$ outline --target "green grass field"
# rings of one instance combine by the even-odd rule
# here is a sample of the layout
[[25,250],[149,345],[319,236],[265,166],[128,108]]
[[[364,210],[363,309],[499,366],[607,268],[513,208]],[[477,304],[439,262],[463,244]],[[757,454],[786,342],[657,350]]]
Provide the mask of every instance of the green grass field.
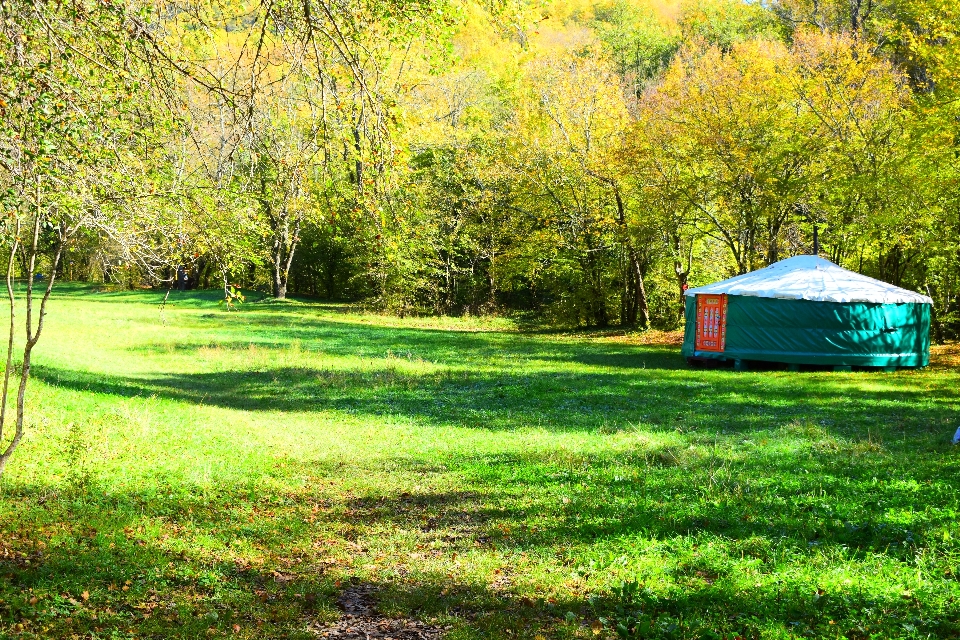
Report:
[[158,292],[98,293],[86,286],[64,285],[56,295],[37,357],[29,400],[30,434],[0,483],[0,637],[309,638],[309,628],[337,619],[336,595],[345,584],[376,584],[381,611],[451,627],[446,638],[616,638],[679,638],[960,638],[960,449],[949,442],[960,421],[960,368],[942,353],[928,370],[891,373],[795,373],[689,369],[674,346],[640,344],[637,336],[521,332],[505,319],[404,319],[356,314],[334,305],[246,303],[236,314],[223,311],[215,293],[174,294],[161,319]]

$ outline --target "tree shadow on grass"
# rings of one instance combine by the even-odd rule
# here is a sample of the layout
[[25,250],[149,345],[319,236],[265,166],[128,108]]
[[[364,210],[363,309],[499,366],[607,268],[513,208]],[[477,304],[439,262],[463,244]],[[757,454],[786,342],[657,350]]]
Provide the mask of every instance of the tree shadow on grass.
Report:
[[374,417],[403,416],[426,424],[500,430],[540,427],[558,431],[633,429],[639,425],[652,430],[697,430],[709,433],[737,432],[746,434],[798,422],[821,426],[842,434],[887,432],[890,448],[912,446],[906,436],[949,430],[953,401],[934,386],[887,386],[871,390],[851,389],[849,380],[798,379],[785,374],[763,380],[720,372],[704,380],[657,370],[587,372],[541,369],[528,372],[416,368],[416,363],[383,359],[360,368],[271,367],[200,373],[123,376],[38,366],[33,374],[45,383],[62,388],[128,397],[154,397],[248,411],[333,412]]
[[[463,456],[451,461],[471,490],[368,495],[346,500],[350,512],[363,521],[403,528],[418,522],[420,534],[451,554],[468,554],[472,547],[490,548],[509,559],[546,554],[559,557],[570,576],[589,578],[618,570],[618,559],[642,554],[659,566],[653,574],[625,575],[648,589],[626,604],[623,595],[601,590],[591,599],[586,591],[554,600],[530,598],[521,569],[512,569],[508,560],[480,593],[469,585],[453,598],[458,611],[477,624],[498,608],[489,598],[507,600],[506,607],[535,612],[534,618],[575,614],[577,620],[624,617],[625,605],[654,629],[641,637],[713,637],[706,632],[758,637],[779,626],[783,632],[812,637],[835,637],[838,630],[848,638],[914,637],[914,632],[947,638],[960,635],[960,590],[951,568],[960,547],[941,538],[952,525],[957,502],[947,478],[958,476],[957,457],[917,455],[904,469],[904,462],[854,443],[833,443],[829,451],[817,435],[791,456],[736,457],[730,449],[709,455],[652,450],[567,457],[544,453]],[[403,610],[429,611],[446,606],[457,587],[437,576],[429,586],[418,576],[415,591],[390,585]],[[838,585],[837,571],[870,576],[879,559],[901,573],[874,581],[863,577]],[[922,592],[900,591],[897,585],[912,579],[916,557],[925,557]],[[920,503],[926,508],[907,522],[897,515],[913,511]]]
[[[354,579],[375,583],[383,612],[455,624],[463,638],[550,637],[560,627],[630,616],[653,624],[650,637],[698,638],[709,632],[755,637],[772,628],[813,637],[835,637],[835,632],[879,627],[883,637],[913,637],[904,625],[945,639],[959,634],[955,581],[945,572],[957,547],[934,544],[955,499],[934,485],[873,481],[897,470],[893,462],[850,451],[822,452],[819,456],[732,461],[718,476],[718,460],[689,454],[660,457],[661,450],[568,456],[553,452],[456,456],[445,463],[460,473],[462,489],[338,491],[314,480],[283,492],[264,492],[256,479],[201,488],[171,474],[138,491],[103,488],[94,483],[51,495],[36,487],[13,487],[4,498],[19,505],[5,520],[0,565],[0,630],[19,623],[48,637],[104,637],[131,629],[145,637],[199,637],[213,627],[226,634],[237,624],[242,637],[296,637],[317,619],[331,620],[338,586]],[[882,555],[913,575],[912,556],[924,550],[926,591],[903,597],[882,583],[837,587],[827,569],[802,567],[842,548],[845,565],[869,567]],[[586,579],[610,572],[641,582],[636,596],[575,586],[540,594],[515,561],[526,554],[569,575]],[[291,462],[290,476],[343,481],[376,470]],[[657,559],[659,577],[619,571],[616,558],[634,555]],[[902,526],[881,526],[912,502],[928,506],[911,531]],[[378,537],[399,533],[427,559],[409,557],[402,546],[384,559]],[[497,572],[451,573],[455,557],[469,564],[472,553],[489,568],[492,555]],[[915,481],[940,475],[944,466],[917,458]],[[386,466],[409,469],[430,468],[430,459],[400,458]],[[868,526],[849,527],[850,519]]]
[[[959,547],[941,543],[942,532],[952,526],[956,501],[947,478],[958,476],[958,458],[917,455],[904,469],[904,462],[854,443],[833,443],[829,451],[817,434],[791,456],[738,457],[729,448],[704,456],[684,449],[665,455],[662,449],[573,456],[540,453],[463,456],[453,462],[471,491],[370,495],[348,500],[351,511],[366,521],[406,526],[420,521],[420,532],[453,552],[468,553],[471,545],[494,549],[509,559],[548,554],[559,558],[567,574],[587,580],[610,571],[639,582],[635,597],[608,590],[549,599],[533,598],[522,587],[524,576],[507,561],[480,595],[466,589],[461,606],[471,620],[483,620],[495,605],[470,608],[470,602],[492,596],[506,601],[506,610],[527,608],[541,617],[573,615],[586,623],[599,617],[650,625],[638,638],[763,637],[777,628],[786,636],[863,638],[874,637],[956,637],[960,632],[960,589],[951,569]],[[451,586],[438,577],[412,592],[392,586],[400,606],[429,612],[446,605]],[[837,582],[837,572],[870,575],[879,560],[902,569],[900,577]],[[923,592],[898,591],[899,580],[910,580],[919,556],[926,557]],[[620,559],[641,555],[649,559],[635,573],[624,572]],[[920,503],[926,508],[908,523],[893,514],[910,512]]]
[[[53,492],[24,487],[7,488],[5,499],[19,503],[18,510],[4,518],[0,560],[0,637],[6,630],[25,637],[86,637],[95,638],[136,637],[207,637],[217,630],[224,635],[236,624],[248,631],[247,637],[288,637],[306,615],[334,616],[330,603],[335,581],[321,572],[293,577],[278,557],[251,566],[241,550],[231,550],[231,541],[243,539],[248,522],[238,518],[257,505],[249,501],[247,488],[215,496],[226,502],[211,505],[211,496],[180,487],[175,498],[154,490],[126,493],[103,489],[95,483],[81,487],[64,486]],[[288,513],[257,528],[262,546],[274,545],[280,550],[292,524]],[[178,479],[166,478],[171,486],[178,486]]]
[[[801,554],[821,552],[823,546],[837,545],[860,559],[872,554],[911,562],[918,548],[938,542],[953,523],[956,500],[944,478],[956,476],[960,462],[955,456],[928,457],[928,462],[912,461],[909,478],[904,478],[902,462],[847,442],[834,452],[817,451],[817,441],[789,456],[744,457],[728,446],[706,454],[683,447],[653,447],[618,453],[583,455],[558,459],[542,453],[463,456],[450,461],[472,489],[441,492],[366,495],[347,500],[346,505],[361,521],[401,523],[415,521],[423,533],[436,532],[475,540],[476,535],[523,552],[559,543],[589,545],[640,536],[659,541],[704,535],[728,541],[762,539]],[[905,520],[890,514],[907,512],[922,503],[928,509]],[[759,543],[747,554],[763,557],[773,547]]]
[[[765,637],[847,638],[854,640],[878,638],[957,637],[960,627],[950,619],[923,619],[918,607],[891,594],[850,590],[825,592],[815,580],[765,585],[747,590],[727,580],[692,580],[689,588],[665,593],[655,585],[637,584],[637,594],[629,597],[608,593],[577,597],[550,597],[521,595],[509,587],[471,582],[456,582],[441,574],[427,574],[411,585],[392,582],[378,585],[381,607],[424,617],[452,614],[463,621],[470,632],[457,637],[482,638],[533,638],[565,625],[567,638],[577,630],[585,636],[672,639],[737,638],[756,640]],[[623,624],[623,635],[617,634],[617,627]]]

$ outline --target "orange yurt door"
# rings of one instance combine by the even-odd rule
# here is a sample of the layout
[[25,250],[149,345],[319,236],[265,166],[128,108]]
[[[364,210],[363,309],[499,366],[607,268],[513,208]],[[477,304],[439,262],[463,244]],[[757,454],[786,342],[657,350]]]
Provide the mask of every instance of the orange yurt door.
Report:
[[725,348],[727,294],[697,294],[696,350],[716,352],[723,352]]

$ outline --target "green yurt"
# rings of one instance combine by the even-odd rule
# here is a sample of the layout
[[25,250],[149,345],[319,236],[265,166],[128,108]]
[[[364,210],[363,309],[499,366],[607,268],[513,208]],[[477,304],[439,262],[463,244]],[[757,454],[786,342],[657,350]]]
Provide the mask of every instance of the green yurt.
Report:
[[708,360],[733,360],[739,368],[749,361],[762,361],[801,365],[830,365],[840,368],[855,366],[892,368],[926,366],[929,362],[929,331],[932,300],[928,297],[845,269],[818,256],[804,255],[783,260],[763,269],[712,284],[687,290],[685,294],[686,325],[682,352],[689,362]]

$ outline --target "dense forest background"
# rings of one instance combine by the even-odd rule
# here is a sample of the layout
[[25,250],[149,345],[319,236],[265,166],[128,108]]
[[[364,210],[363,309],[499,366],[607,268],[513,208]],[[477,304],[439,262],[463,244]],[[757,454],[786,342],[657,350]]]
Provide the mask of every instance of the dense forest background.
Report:
[[[12,275],[52,272],[61,278],[167,288],[188,273],[193,287],[258,288],[280,299],[290,293],[358,303],[400,314],[520,313],[564,325],[676,327],[682,317],[681,290],[811,251],[816,227],[821,254],[840,265],[933,296],[935,339],[954,338],[960,331],[960,14],[952,0],[463,0],[408,2],[348,0],[170,3],[74,2],[50,4],[16,0],[3,4],[0,49],[0,153]],[[28,265],[33,228],[41,266]]]

